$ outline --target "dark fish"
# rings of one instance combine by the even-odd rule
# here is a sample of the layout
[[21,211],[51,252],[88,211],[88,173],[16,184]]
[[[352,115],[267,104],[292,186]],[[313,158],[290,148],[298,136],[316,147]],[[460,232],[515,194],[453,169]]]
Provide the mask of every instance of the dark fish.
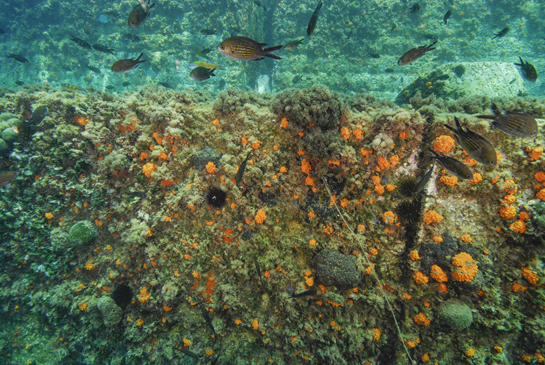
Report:
[[424,38],[430,40],[436,40],[438,39],[437,35],[436,35],[432,33],[422,33],[424,34],[419,34]]
[[242,179],[245,171],[246,165],[249,159],[252,154],[252,151],[250,151],[247,156],[246,158],[241,164],[238,169],[237,173],[235,177],[235,184],[238,186]]
[[320,1],[318,5],[312,15],[309,21],[307,30],[307,34],[310,36],[313,32],[316,26],[320,10],[322,6],[323,5],[321,0]]
[[166,88],[172,89],[172,86],[166,82],[158,82],[158,84]]
[[69,35],[73,38],[70,39],[75,42],[75,43],[83,48],[90,50],[92,49],[90,44],[84,40],[73,36],[74,35]]
[[294,49],[298,47],[298,45],[303,44],[304,37],[300,39],[288,42],[284,47],[284,49],[289,51]]
[[94,72],[98,74],[101,74],[101,70],[98,68],[93,66],[87,65],[86,68],[87,68]]
[[258,7],[262,6],[261,2],[257,0],[254,0],[254,4],[258,6]]
[[436,80],[441,81],[443,81],[448,79],[451,77],[448,75],[444,74],[438,77],[437,78]]
[[445,25],[446,25],[448,20],[451,16],[452,13],[451,10],[448,10],[445,14],[443,20]]
[[109,90],[111,90],[115,89],[115,87],[111,85],[107,85],[105,88]]
[[515,63],[515,65],[520,66],[522,72],[524,76],[528,81],[535,82],[537,79],[538,75],[536,70],[534,66],[526,61],[526,62],[522,60],[522,59],[519,55],[520,62],[522,63]]
[[523,113],[519,113],[507,112],[505,115],[500,112],[495,104],[493,103],[492,108],[494,115],[478,115],[477,118],[490,119],[494,120],[491,124],[505,133],[515,137],[524,138],[533,138],[537,136],[538,127],[537,122],[533,116]]
[[398,28],[397,24],[393,23],[392,27],[391,28],[390,32],[392,32]]
[[288,299],[296,298],[300,298],[317,295],[318,293],[318,291],[314,289],[310,289],[297,294],[293,293]]
[[24,85],[24,82],[19,80],[18,80],[14,82],[16,83],[15,84],[20,86]]
[[246,37],[234,36],[222,41],[219,45],[217,49],[223,55],[234,60],[243,60],[247,61],[262,60],[266,57],[277,59],[281,59],[281,58],[269,52],[275,51],[282,48],[282,45],[267,48],[263,49],[263,46],[268,45],[265,43],[260,43]]
[[126,81],[122,83],[122,86],[125,87],[129,86],[132,84],[128,81]]
[[461,126],[457,117],[454,118],[455,123],[454,127],[446,123],[445,126],[456,134],[455,138],[462,148],[474,159],[484,165],[493,166],[497,164],[497,156],[494,147],[484,138],[476,133],[473,132],[466,127],[465,128]]
[[18,62],[23,63],[29,63],[29,61],[24,57],[20,55],[9,53],[8,54],[7,58],[12,58]]
[[0,28],[0,34],[4,34],[6,32],[4,30]]
[[377,59],[380,58],[380,55],[376,53],[374,53],[370,51],[367,52],[370,57],[373,58]]
[[141,41],[140,37],[136,36],[138,35],[129,34],[131,33],[126,33],[125,36],[125,38],[131,41],[135,42],[139,42]]
[[130,197],[147,198],[147,194],[143,192],[137,191],[134,192],[129,192],[127,195]]
[[510,29],[509,26],[507,26],[498,33],[496,34],[494,34],[493,40],[497,38],[500,38],[504,36],[508,33]]
[[8,188],[9,189],[10,184],[14,181],[17,176],[18,173],[13,171],[7,171],[3,172],[0,172],[0,189],[5,187],[7,191]]
[[128,24],[130,28],[137,28],[146,20],[150,13],[151,8],[155,7],[155,3],[150,5],[150,0],[148,0],[147,4],[144,2],[140,4],[134,6],[129,15]]
[[104,53],[108,53],[113,54],[114,49],[111,49],[103,45],[96,43],[97,44],[93,44],[92,47],[95,50]]
[[428,171],[417,184],[414,191],[414,194],[416,194],[422,191],[426,186],[430,179],[432,175],[435,164],[435,161],[434,161],[431,168]]
[[300,75],[296,75],[292,80],[292,82],[294,85],[300,82],[302,78]]
[[216,335],[217,337],[215,330],[213,326],[212,321],[206,308],[203,304],[201,307],[201,312],[204,319],[210,328],[215,337]]
[[189,350],[180,349],[180,351],[187,355],[187,356],[191,356],[190,357],[198,359],[200,356],[194,352],[193,352]]
[[217,32],[211,29],[201,29],[200,32],[204,35],[210,36],[208,35],[213,35]]
[[190,71],[190,77],[197,81],[202,81],[206,80],[210,78],[210,76],[215,76],[214,71],[216,70],[214,69],[208,69],[204,67],[197,67]]
[[201,50],[195,47],[195,53],[199,56],[205,58],[209,58],[209,56],[207,56],[208,53],[214,49],[210,48],[205,48]]
[[431,158],[435,159],[447,170],[452,174],[460,178],[469,180],[473,179],[473,175],[469,167],[462,162],[450,157],[445,156],[439,153],[437,153],[430,148],[427,149],[432,153]]
[[119,60],[114,63],[111,68],[112,71],[118,73],[125,73],[130,71],[136,68],[140,63],[145,62],[147,61],[145,60],[140,60],[141,56],[142,58],[143,53],[142,53],[135,59],[127,59]]
[[256,266],[256,270],[258,274],[261,284],[262,287],[266,287],[265,286],[263,282],[261,270],[258,261],[256,257],[254,260]]
[[386,73],[393,73],[396,71],[392,68],[388,68],[384,70]]
[[410,9],[409,13],[415,13],[419,11],[421,7],[420,6],[418,3],[416,3],[411,7],[411,11]]
[[436,41],[432,43],[432,44],[411,49],[404,54],[402,56],[398,61],[398,65],[405,65],[409,64],[413,62],[424,55],[427,52],[436,48],[432,47],[438,42]]
[[114,10],[109,10],[111,11],[107,11],[103,13],[109,17],[114,18],[115,18],[119,16],[119,13],[118,12]]
[[41,105],[36,108],[33,112],[29,121],[29,124],[34,125],[36,125],[42,122],[42,121],[46,116],[48,112],[48,110],[47,106],[43,105]]

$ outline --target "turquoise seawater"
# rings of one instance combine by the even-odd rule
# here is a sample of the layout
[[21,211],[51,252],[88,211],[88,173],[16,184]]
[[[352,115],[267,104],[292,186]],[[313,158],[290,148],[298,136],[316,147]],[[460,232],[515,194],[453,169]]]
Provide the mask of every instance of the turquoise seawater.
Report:
[[545,123],[545,2],[536,0],[356,1],[190,0],[122,1],[0,0],[0,364],[533,364],[545,362],[545,165],[543,128]]

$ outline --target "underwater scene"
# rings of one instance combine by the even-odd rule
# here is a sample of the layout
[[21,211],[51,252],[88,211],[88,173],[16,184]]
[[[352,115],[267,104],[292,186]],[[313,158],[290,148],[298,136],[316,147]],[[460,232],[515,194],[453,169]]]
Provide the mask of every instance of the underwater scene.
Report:
[[0,364],[216,364],[356,364],[369,365],[545,364],[545,81],[545,3],[541,0],[188,0],[74,1],[56,0],[0,0]]

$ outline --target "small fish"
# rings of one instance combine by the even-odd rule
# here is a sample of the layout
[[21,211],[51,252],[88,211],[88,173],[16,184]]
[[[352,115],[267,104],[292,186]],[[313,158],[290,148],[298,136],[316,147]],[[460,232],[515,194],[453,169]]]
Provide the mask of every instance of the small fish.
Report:
[[296,298],[300,298],[317,295],[318,293],[318,291],[314,289],[310,289],[297,294],[293,293],[292,294],[288,299]]
[[497,108],[496,104],[492,104],[492,108],[494,115],[478,115],[477,118],[487,119],[491,119],[495,120],[491,124],[505,133],[512,136],[522,138],[533,138],[537,136],[538,128],[537,122],[533,116],[523,113],[506,112],[506,114],[502,114]]
[[115,87],[111,85],[107,85],[105,88],[109,90],[114,90],[115,88]]
[[394,22],[391,28],[390,32],[392,32],[397,29],[398,29],[397,23],[396,25]]
[[213,49],[209,48],[206,48],[202,50],[199,49],[195,47],[194,49],[195,53],[196,54],[201,57],[205,58],[209,58],[210,57],[206,55]]
[[0,34],[4,34],[6,32],[4,30],[0,28]]
[[12,58],[16,61],[22,63],[29,63],[29,61],[24,57],[20,55],[9,53],[8,54],[7,58]]
[[0,189],[4,188],[9,189],[10,184],[14,181],[18,174],[17,172],[11,171],[3,171],[5,172],[0,172]]
[[262,6],[261,2],[257,0],[254,0],[254,4],[258,6],[258,7]]
[[309,21],[307,29],[307,34],[310,36],[313,32],[316,26],[320,10],[322,6],[323,5],[321,0],[320,1],[312,15]]
[[29,121],[29,124],[33,126],[38,124],[42,122],[42,121],[46,116],[48,112],[48,110],[47,106],[43,105],[37,107],[36,108],[33,112]]
[[180,351],[188,356],[190,356],[190,357],[198,359],[200,356],[194,352],[193,352],[189,350],[180,349]]
[[16,83],[15,84],[20,86],[24,85],[24,82],[19,80],[18,80],[14,82]]
[[201,29],[200,32],[201,33],[204,35],[210,36],[211,35],[215,35],[216,33],[216,31],[212,29]]
[[420,6],[418,3],[415,3],[411,8],[409,12],[409,13],[413,13],[413,14],[419,11],[421,7]]
[[450,157],[448,157],[436,152],[430,148],[428,148],[429,152],[433,155],[430,157],[435,159],[447,170],[452,174],[460,178],[469,180],[473,179],[473,175],[469,167],[462,162]]
[[500,38],[504,36],[508,33],[510,29],[509,26],[507,26],[498,33],[496,34],[494,34],[493,40],[497,38]]
[[110,20],[110,19],[107,15],[103,14],[100,14],[98,18],[98,21],[104,24],[108,23]]
[[434,169],[435,163],[435,161],[434,160],[431,167],[428,171],[417,184],[414,191],[414,194],[418,194],[420,192],[425,188],[431,177]]
[[114,49],[111,49],[103,45],[96,43],[92,45],[92,48],[97,51],[104,53],[109,53],[113,55],[114,53],[113,54]]
[[455,126],[453,127],[448,124],[444,124],[446,128],[452,131],[456,134],[455,138],[462,148],[474,159],[484,165],[493,166],[497,164],[497,156],[494,147],[484,138],[478,134],[473,132],[466,127],[462,127],[457,117],[454,118]]
[[436,41],[429,45],[420,47],[414,48],[404,53],[398,61],[398,65],[405,65],[409,64],[413,62],[424,55],[427,52],[435,49],[435,47],[432,47],[438,42]]
[[146,198],[147,196],[147,194],[143,192],[137,191],[133,192],[129,192],[127,195],[130,197],[132,197],[137,198],[135,197],[142,198]]
[[445,14],[443,18],[444,24],[447,25],[447,22],[449,18],[450,18],[452,13],[451,10],[448,10]]
[[80,38],[74,37],[73,35],[69,35],[73,38],[70,39],[75,42],[78,45],[83,48],[90,50],[92,49],[90,44],[84,40]]
[[224,66],[222,66],[218,64],[201,61],[196,61],[188,65],[189,69],[193,69],[197,67],[203,67],[209,69],[219,69],[224,70],[227,68]]
[[256,267],[256,270],[258,274],[261,284],[262,287],[266,287],[265,286],[263,282],[261,270],[258,262],[257,258],[254,258],[254,262]]
[[392,68],[388,68],[384,70],[386,73],[393,73],[396,71]]
[[131,82],[127,81],[123,82],[122,85],[123,87],[127,87],[131,85]]
[[101,74],[101,70],[98,68],[94,66],[87,65],[86,68],[87,68],[94,72],[98,74]]
[[369,51],[367,52],[370,57],[373,58],[377,59],[381,57],[380,56],[378,53],[374,53],[374,52]]
[[238,169],[237,173],[235,177],[235,184],[238,186],[242,179],[245,171],[246,165],[249,159],[252,154],[252,151],[250,151],[245,159],[241,164]]
[[300,39],[294,40],[287,43],[284,47],[284,49],[290,51],[298,47],[298,45],[303,44],[304,37]]
[[320,63],[321,64],[325,63],[326,62],[328,58],[327,57],[323,59]]
[[61,83],[61,88],[63,91],[80,92],[88,92],[84,89],[79,87],[79,86],[66,83]]
[[158,82],[158,84],[166,88],[171,89],[172,89],[172,86],[166,82]]
[[150,0],[146,4],[145,0],[139,0],[140,4],[134,6],[129,15],[128,24],[130,28],[136,28],[143,24],[149,15],[151,10],[155,5],[155,3],[150,5]]
[[201,312],[204,319],[210,328],[215,337],[216,335],[217,337],[215,330],[213,326],[212,321],[206,308],[203,304],[201,307]]
[[142,58],[143,53],[142,53],[135,59],[127,59],[119,60],[114,63],[111,68],[112,71],[118,73],[125,73],[135,69],[140,63],[145,62],[147,61],[145,60],[140,60],[141,56]]
[[292,80],[292,84],[294,84],[294,85],[300,82],[302,78],[300,75],[296,75]]
[[515,65],[520,66],[524,77],[529,81],[534,83],[537,79],[538,75],[536,70],[534,66],[527,61],[525,62],[519,55],[520,62],[522,63],[514,63]]
[[210,76],[215,76],[214,71],[216,70],[214,69],[210,69],[212,70],[202,67],[197,67],[193,69],[192,69],[190,73],[190,77],[195,80],[198,81],[202,81],[206,80],[210,78]]
[[130,34],[131,33],[126,33],[125,36],[125,38],[131,41],[136,42],[140,42],[141,40],[141,38],[136,35]]
[[221,42],[217,48],[218,51],[225,56],[234,60],[241,60],[250,61],[263,60],[266,56],[275,59],[280,59],[282,58],[269,52],[272,52],[282,48],[282,45],[266,48],[262,48],[268,44],[264,43],[260,43],[246,37],[236,36],[235,37],[231,37]]

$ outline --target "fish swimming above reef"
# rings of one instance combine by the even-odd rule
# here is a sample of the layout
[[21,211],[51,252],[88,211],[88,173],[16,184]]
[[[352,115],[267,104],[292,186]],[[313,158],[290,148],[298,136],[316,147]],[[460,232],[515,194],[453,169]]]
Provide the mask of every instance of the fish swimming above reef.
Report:
[[483,165],[492,166],[497,165],[497,156],[494,147],[483,137],[478,134],[473,132],[466,127],[462,127],[457,117],[454,118],[455,125],[454,127],[448,124],[444,124],[446,128],[454,132],[456,140],[465,151],[474,159]]
[[430,148],[428,148],[429,152],[433,155],[430,157],[435,159],[447,170],[452,174],[460,178],[464,179],[469,180],[473,179],[473,175],[470,169],[467,165],[462,162],[450,157],[441,154],[436,152]]
[[172,89],[172,86],[166,82],[158,82],[158,85],[160,85],[166,88],[171,89]]
[[94,72],[98,74],[101,74],[101,70],[98,68],[94,66],[87,65],[86,68],[87,68]]
[[298,47],[298,45],[303,44],[304,37],[300,39],[288,42],[284,47],[284,50],[286,50],[290,51]]
[[262,287],[265,287],[262,277],[262,273],[257,258],[255,258],[254,261],[256,268],[256,270],[258,274],[261,284]]
[[494,34],[493,40],[497,38],[500,38],[504,36],[509,32],[510,28],[508,25],[507,27],[506,27],[496,34]]
[[201,308],[201,312],[204,319],[214,335],[215,336],[217,336],[211,319],[209,315],[208,311],[204,305],[202,305]]
[[200,61],[196,61],[191,63],[190,63],[188,67],[191,69],[193,69],[197,67],[203,67],[209,69],[221,69],[223,70],[227,68],[218,64],[208,62]]
[[437,43],[437,39],[436,41],[430,44],[430,45],[414,48],[404,53],[398,61],[398,65],[405,65],[409,64],[413,62],[424,55],[427,52],[435,49],[435,47],[432,47]]
[[142,53],[135,59],[127,59],[119,60],[114,63],[111,68],[112,71],[118,73],[125,73],[137,68],[140,63],[146,62],[146,60],[140,60],[141,56],[142,58],[143,53]]
[[91,50],[92,49],[90,44],[84,40],[80,38],[74,37],[73,35],[69,35],[71,36],[71,40],[75,42],[76,44],[85,49]]
[[213,35],[217,32],[212,29],[201,29],[200,32],[201,34],[209,36],[209,35]]
[[257,42],[249,38],[240,36],[234,36],[222,41],[216,49],[223,55],[234,60],[254,61],[258,60],[262,60],[266,57],[277,59],[281,59],[282,58],[269,52],[275,51],[282,48],[282,45],[262,49],[268,44]]
[[205,48],[201,50],[196,47],[194,49],[196,54],[201,57],[205,58],[209,58],[208,53],[209,53],[214,49],[212,48]]
[[104,53],[108,53],[113,54],[114,49],[110,49],[110,48],[100,44],[96,43],[92,45],[92,48],[97,51]]
[[122,84],[123,87],[127,87],[131,85],[131,82],[128,81],[124,81]]
[[252,154],[252,151],[250,151],[245,159],[240,165],[238,169],[237,173],[235,177],[235,184],[238,186],[240,182],[241,182],[245,171],[246,165],[249,159]]
[[534,66],[526,61],[526,63],[519,55],[520,63],[513,63],[516,65],[521,67],[521,70],[524,77],[529,81],[534,82],[536,81],[538,76],[537,71]]
[[87,93],[85,92],[88,92],[84,89],[79,87],[79,86],[66,83],[62,83],[61,85],[61,89],[64,91],[79,92]]
[[4,34],[5,32],[1,27],[0,30],[0,34]]
[[194,352],[189,350],[181,349],[179,350],[186,355],[191,357],[194,358],[198,359],[200,356]]
[[320,1],[312,15],[310,19],[308,24],[307,31],[308,36],[309,36],[314,32],[320,11],[321,8],[323,4],[321,0]]
[[140,42],[141,40],[141,38],[136,35],[130,34],[131,33],[126,33],[125,36],[125,38],[133,42]]
[[313,296],[318,294],[318,291],[314,289],[310,289],[297,294],[293,293],[288,299],[298,298],[302,298],[310,296]]
[[9,52],[7,56],[8,58],[12,58],[16,61],[22,63],[29,63],[29,62],[24,56],[10,53]]
[[0,172],[0,189],[4,188],[9,189],[10,184],[14,181],[18,174],[17,172],[11,171],[3,171],[5,172]]
[[294,84],[294,85],[300,82],[302,78],[302,76],[300,75],[296,75],[292,80],[292,84]]
[[434,161],[431,167],[428,171],[417,184],[414,190],[414,194],[418,194],[420,192],[424,189],[431,178],[434,169],[435,163],[435,161]]
[[415,13],[419,11],[421,7],[420,6],[418,3],[414,3],[409,12],[410,13],[414,14]]
[[18,80],[14,82],[16,83],[15,84],[19,86],[25,85],[24,84],[24,82],[19,80]]
[[33,112],[30,118],[29,123],[31,126],[37,125],[42,122],[42,121],[46,116],[48,112],[48,110],[47,106],[43,105],[37,107],[36,108]]
[[134,6],[129,15],[128,24],[130,28],[136,28],[143,24],[144,22],[150,14],[150,10],[155,6],[155,3],[150,5],[150,0],[146,4],[145,0],[139,0],[140,4]]
[[502,114],[498,109],[495,103],[491,105],[494,115],[477,115],[477,118],[488,119],[493,119],[492,125],[507,134],[515,137],[524,138],[533,138],[537,136],[538,128],[537,122],[535,118],[529,114],[521,113],[507,112],[506,114]]
[[190,77],[197,81],[202,81],[206,80],[210,78],[210,76],[214,76],[216,75],[213,73],[216,69],[209,69],[202,67],[197,67],[193,69],[192,69],[190,73]]
[[447,22],[449,18],[450,18],[452,13],[451,10],[448,10],[445,14],[443,18],[444,24],[447,25]]

